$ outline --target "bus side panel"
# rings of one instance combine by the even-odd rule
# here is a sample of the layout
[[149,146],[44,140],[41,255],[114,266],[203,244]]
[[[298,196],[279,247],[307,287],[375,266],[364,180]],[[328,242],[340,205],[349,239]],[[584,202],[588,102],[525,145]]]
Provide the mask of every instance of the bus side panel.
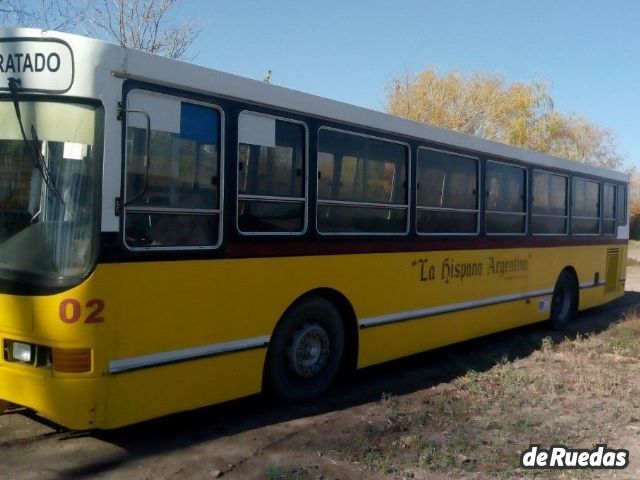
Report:
[[[569,264],[575,268],[580,283],[593,282],[596,273],[604,279],[607,246],[577,247],[365,254],[199,261],[147,262],[99,266],[98,270],[118,280],[118,293],[112,301],[118,305],[117,314],[109,319],[115,331],[108,358],[113,362],[134,362],[149,355],[168,354],[184,349],[215,346],[270,336],[283,313],[301,295],[318,288],[331,288],[343,294],[353,306],[359,323],[380,317],[487,299],[497,299],[495,304],[381,326],[360,329],[359,368],[417,352],[548,318],[552,291],[560,271]],[[151,365],[134,372],[109,372],[106,427],[118,426],[171,412],[196,408],[260,391],[266,348],[258,349],[168,365]],[[599,286],[580,290],[581,297],[594,303],[603,303],[621,294],[620,290],[604,296]],[[515,301],[500,301],[500,296],[525,295]],[[476,264],[475,270],[460,265]]]
[[[586,250],[584,254],[589,254],[594,256],[601,262],[597,271],[598,275],[598,286],[589,288],[581,288],[580,293],[580,310],[586,309],[598,306],[613,300],[623,295],[625,286],[627,251],[628,246],[626,245],[620,245],[597,247],[591,247],[591,251]],[[582,272],[580,280],[581,287],[582,285],[594,282],[595,273],[590,275],[590,270]],[[585,262],[577,259],[578,265],[582,265]]]
[[424,351],[532,323],[547,319],[550,313],[538,311],[542,297],[528,301],[524,300],[449,314],[441,315],[361,330],[362,366],[369,365]]
[[[580,309],[601,305],[624,294],[623,286],[619,283],[614,291],[605,292],[604,280],[609,246],[594,246],[436,252],[397,255],[396,261],[406,262],[404,270],[412,270],[413,278],[387,264],[388,277],[395,281],[395,285],[383,284],[369,290],[370,302],[364,295],[352,297],[361,324],[359,366],[362,367],[503,330],[549,319],[552,293],[559,274],[567,265],[575,270],[580,288]],[[412,311],[418,313],[410,319],[393,323],[370,326],[371,316],[374,323],[380,315],[387,316]],[[462,272],[470,264],[482,264],[481,275],[451,276],[459,264]],[[453,311],[425,317],[419,315],[420,310],[445,306]],[[624,248],[616,247],[621,250],[620,263],[624,264]],[[515,300],[505,302],[505,296],[516,296]],[[400,285],[410,295],[406,298],[400,290]],[[476,308],[466,302],[481,302]],[[596,278],[600,279],[598,284],[593,283]],[[366,307],[375,307],[375,312]]]
[[131,364],[150,355],[172,357],[178,352],[202,348],[212,351],[223,349],[230,343],[250,343],[249,349],[230,353],[225,351],[206,358],[184,358],[179,363],[163,364],[162,360],[134,371],[110,371],[105,426],[111,428],[169,413],[206,406],[259,392],[262,388],[262,376],[268,341],[278,320],[297,297],[317,285],[318,278],[307,270],[304,259],[275,259],[154,262],[132,263],[104,266],[119,271],[109,273],[122,279],[117,300],[119,314],[115,320],[116,333],[109,358],[118,365]]
[[238,353],[178,363],[113,375],[109,380],[108,405],[107,416],[103,428],[114,428],[168,414],[175,412],[189,410],[226,401],[260,392],[262,381],[262,368],[265,360],[266,348]]

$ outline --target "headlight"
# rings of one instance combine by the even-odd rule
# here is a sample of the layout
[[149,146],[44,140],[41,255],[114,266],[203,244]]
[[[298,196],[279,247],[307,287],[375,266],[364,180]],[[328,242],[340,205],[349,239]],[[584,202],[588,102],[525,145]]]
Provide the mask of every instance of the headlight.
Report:
[[27,363],[31,363],[34,356],[33,354],[34,346],[29,344],[18,342],[12,342],[11,347],[11,360]]
[[4,340],[4,360],[7,362],[12,362],[26,364],[38,367],[51,367],[51,349],[50,347],[11,340]]

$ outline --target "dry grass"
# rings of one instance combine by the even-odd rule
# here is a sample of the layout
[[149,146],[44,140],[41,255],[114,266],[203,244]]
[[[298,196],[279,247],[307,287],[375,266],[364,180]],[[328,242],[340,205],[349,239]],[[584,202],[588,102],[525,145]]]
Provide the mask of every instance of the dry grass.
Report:
[[[420,393],[402,397],[385,395],[368,414],[367,423],[337,440],[337,445],[329,453],[333,458],[358,464],[372,472],[389,474],[397,478],[423,478],[437,472],[447,472],[448,477],[508,478],[534,475],[519,468],[519,454],[533,442],[544,445],[563,444],[573,447],[593,448],[596,443],[606,443],[618,449],[625,446],[616,444],[617,434],[628,425],[640,425],[640,317],[633,313],[601,333],[555,343],[549,338],[545,338],[540,348],[526,358],[512,362],[504,360],[484,372],[469,371],[449,384],[442,384]],[[535,477],[588,478],[588,472],[573,471],[570,475],[566,473],[537,472]]]

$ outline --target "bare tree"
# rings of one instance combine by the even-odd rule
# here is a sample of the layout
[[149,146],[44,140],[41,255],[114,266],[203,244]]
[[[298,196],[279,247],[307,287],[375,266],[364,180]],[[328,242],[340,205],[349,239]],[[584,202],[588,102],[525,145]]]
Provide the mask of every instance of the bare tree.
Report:
[[90,23],[94,28],[94,36],[111,39],[124,46],[176,59],[185,57],[186,53],[202,30],[202,24],[194,20],[178,23],[169,20],[170,12],[180,0],[91,0],[91,14]]
[[183,0],[0,0],[0,18],[3,24],[13,26],[27,26],[78,33],[114,41],[124,46],[176,59],[190,59],[185,55],[202,30],[203,24],[201,20],[188,19],[182,22],[176,21],[175,7]]
[[73,0],[0,0],[0,18],[3,24],[20,27],[34,27],[62,31],[73,31],[85,18],[86,14],[86,10],[80,7],[79,3]]

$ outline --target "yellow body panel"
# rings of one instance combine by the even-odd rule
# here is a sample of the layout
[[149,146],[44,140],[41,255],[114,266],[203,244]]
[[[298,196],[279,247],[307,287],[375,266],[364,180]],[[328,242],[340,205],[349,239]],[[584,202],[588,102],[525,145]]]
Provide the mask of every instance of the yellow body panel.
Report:
[[[30,297],[0,295],[0,337],[60,348],[92,348],[93,370],[85,374],[63,374],[47,369],[0,361],[0,398],[34,409],[57,422],[73,428],[111,428],[178,411],[220,402],[261,391],[266,347],[120,373],[110,373],[110,362],[196,347],[270,336],[279,318],[296,299],[313,289],[329,288],[341,293],[351,304],[359,322],[386,316],[487,299],[497,300],[489,305],[359,329],[358,367],[362,367],[448,344],[549,318],[550,295],[559,273],[567,265],[575,269],[580,285],[580,310],[601,304],[623,295],[623,282],[618,281],[616,290],[605,293],[605,279],[613,278],[610,270],[607,274],[607,248],[620,249],[618,280],[625,277],[626,245],[449,251],[193,261],[123,263],[100,265],[82,285],[57,295]],[[60,304],[72,298],[81,308],[77,320],[71,307],[60,313]],[[94,299],[105,303],[96,323],[85,323],[96,309]],[[497,301],[501,296],[526,294],[517,300]],[[462,278],[455,276],[456,265],[470,265],[457,270],[469,274]]]

